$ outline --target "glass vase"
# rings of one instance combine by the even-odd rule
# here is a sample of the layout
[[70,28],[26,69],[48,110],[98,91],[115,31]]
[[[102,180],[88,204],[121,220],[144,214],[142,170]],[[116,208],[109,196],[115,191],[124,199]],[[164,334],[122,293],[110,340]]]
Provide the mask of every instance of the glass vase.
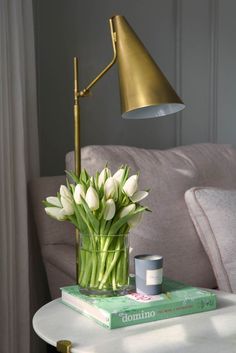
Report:
[[81,293],[87,295],[110,296],[127,294],[129,286],[129,247],[128,236],[127,234],[117,235],[106,235],[84,234],[80,234],[80,245],[78,251],[78,257],[77,261],[79,265],[78,278],[78,284]]

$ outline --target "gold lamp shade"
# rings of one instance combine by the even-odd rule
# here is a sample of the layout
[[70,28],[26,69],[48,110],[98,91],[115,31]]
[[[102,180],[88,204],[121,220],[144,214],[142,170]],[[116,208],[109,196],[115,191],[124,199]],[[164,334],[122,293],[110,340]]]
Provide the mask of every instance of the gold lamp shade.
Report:
[[126,20],[123,16],[113,16],[112,21],[116,36],[116,44],[119,75],[122,116],[124,118],[138,119],[159,117],[177,112],[183,109],[185,106],[146,49]]

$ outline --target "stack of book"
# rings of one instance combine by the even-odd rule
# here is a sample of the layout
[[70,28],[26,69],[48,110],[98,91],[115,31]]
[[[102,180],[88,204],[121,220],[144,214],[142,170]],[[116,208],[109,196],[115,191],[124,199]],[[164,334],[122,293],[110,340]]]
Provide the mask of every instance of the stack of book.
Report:
[[86,316],[94,320],[99,324],[110,329],[149,322],[190,314],[212,310],[216,308],[216,295],[209,291],[200,289],[185,285],[179,282],[164,278],[163,285],[163,294],[155,296],[140,295],[136,293],[132,293],[124,296],[108,297],[93,297],[82,295],[79,291],[78,286],[70,286],[61,288],[62,294],[62,302]]

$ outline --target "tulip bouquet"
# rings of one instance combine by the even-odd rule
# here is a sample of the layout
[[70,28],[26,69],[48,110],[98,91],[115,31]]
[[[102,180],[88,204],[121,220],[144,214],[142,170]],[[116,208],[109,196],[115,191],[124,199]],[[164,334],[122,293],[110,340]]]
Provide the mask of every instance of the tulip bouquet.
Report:
[[74,182],[71,184],[67,179],[67,186],[62,185],[56,197],[47,197],[44,202],[46,214],[60,221],[69,221],[79,230],[81,240],[79,257],[80,261],[78,282],[81,288],[89,288],[92,290],[109,290],[110,287],[114,292],[128,284],[128,262],[129,256],[127,244],[127,236],[130,229],[138,224],[144,211],[149,209],[147,207],[140,205],[140,201],[147,197],[149,191],[138,191],[138,181],[139,175],[135,175],[129,176],[130,170],[128,166],[122,166],[113,176],[110,170],[107,166],[99,173],[98,171],[94,176],[90,176],[84,169],[78,178],[73,172],[66,172]]

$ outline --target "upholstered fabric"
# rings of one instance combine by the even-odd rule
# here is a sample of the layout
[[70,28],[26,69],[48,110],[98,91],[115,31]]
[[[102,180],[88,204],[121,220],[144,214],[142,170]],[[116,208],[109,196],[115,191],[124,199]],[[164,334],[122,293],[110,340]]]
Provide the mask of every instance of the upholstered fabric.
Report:
[[76,271],[76,267],[74,266],[75,262],[75,255],[76,257],[75,251],[75,247],[70,245],[60,244],[51,244],[49,245],[44,247],[43,251],[43,255],[45,260],[46,261],[60,270],[70,277],[75,279]]
[[219,289],[236,293],[236,190],[224,190],[216,188],[211,188],[193,188],[187,191],[185,195],[185,198],[190,214],[199,236],[211,262],[217,281]]
[[75,283],[76,270],[75,261],[75,250],[74,246],[69,245],[65,244],[51,244],[42,247],[42,253],[46,268],[49,286],[50,291],[53,298],[60,296],[60,288],[65,285],[71,285]]
[[[51,296],[52,300],[61,296],[61,293],[60,288],[64,286],[74,285],[75,283],[75,276],[72,277],[67,275],[66,273],[61,270],[61,265],[59,268],[46,261],[45,260],[45,265],[46,269],[48,282]],[[73,264],[71,269],[75,268],[75,265]]]

